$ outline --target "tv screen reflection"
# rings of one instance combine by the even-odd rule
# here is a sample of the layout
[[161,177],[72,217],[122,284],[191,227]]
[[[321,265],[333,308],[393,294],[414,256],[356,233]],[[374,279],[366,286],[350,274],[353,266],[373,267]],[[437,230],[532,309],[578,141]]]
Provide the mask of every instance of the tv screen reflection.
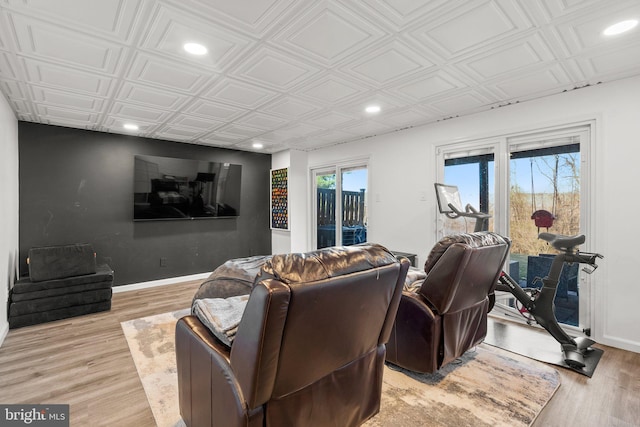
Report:
[[235,217],[239,215],[242,165],[166,157],[135,155],[134,170],[134,220],[196,219],[205,218]]

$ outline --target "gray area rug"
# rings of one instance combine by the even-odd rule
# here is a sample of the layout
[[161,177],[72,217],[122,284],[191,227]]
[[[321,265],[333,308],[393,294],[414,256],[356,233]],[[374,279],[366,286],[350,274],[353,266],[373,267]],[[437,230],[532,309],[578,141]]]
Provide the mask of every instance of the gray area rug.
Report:
[[[385,367],[383,382],[383,393],[380,413],[364,424],[369,427],[385,426],[428,426],[457,427],[506,426],[511,427],[530,426],[560,385],[560,377],[556,370],[546,365],[482,343],[476,350],[467,352],[463,357],[433,374],[418,374],[389,365]],[[176,312],[166,313],[123,322],[122,327],[157,425],[161,427],[175,427],[184,425],[179,415],[174,342],[174,333],[176,320],[190,311],[186,309]]]

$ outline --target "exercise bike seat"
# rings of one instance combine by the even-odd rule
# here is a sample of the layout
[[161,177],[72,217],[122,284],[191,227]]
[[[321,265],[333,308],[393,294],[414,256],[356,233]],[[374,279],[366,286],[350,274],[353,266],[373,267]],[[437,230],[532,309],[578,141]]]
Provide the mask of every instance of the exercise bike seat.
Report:
[[546,241],[553,246],[556,250],[563,251],[571,251],[573,248],[582,244],[585,242],[585,235],[581,235],[569,236],[559,235],[545,232],[538,235],[539,238]]

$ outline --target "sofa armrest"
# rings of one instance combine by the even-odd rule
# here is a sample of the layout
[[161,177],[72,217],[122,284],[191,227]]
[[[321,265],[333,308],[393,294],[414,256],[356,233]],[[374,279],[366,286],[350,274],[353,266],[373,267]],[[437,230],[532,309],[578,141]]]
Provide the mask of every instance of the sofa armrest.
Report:
[[262,411],[254,412],[250,415],[240,386],[230,365],[228,348],[223,344],[194,316],[187,316],[177,321],[176,329],[176,354],[180,410],[181,414],[187,425],[211,425],[212,420],[220,419],[222,414],[230,427],[253,425],[256,418],[262,419]]
[[249,408],[253,408],[261,405],[268,401],[273,392],[274,380],[277,372],[282,336],[291,294],[290,287],[275,279],[267,279],[259,282],[254,286],[234,340],[230,357],[232,366],[244,395]]
[[441,337],[441,317],[432,311],[420,294],[408,292],[403,292],[390,339],[387,345],[387,361],[417,372],[433,372],[437,369],[439,356],[437,347]]

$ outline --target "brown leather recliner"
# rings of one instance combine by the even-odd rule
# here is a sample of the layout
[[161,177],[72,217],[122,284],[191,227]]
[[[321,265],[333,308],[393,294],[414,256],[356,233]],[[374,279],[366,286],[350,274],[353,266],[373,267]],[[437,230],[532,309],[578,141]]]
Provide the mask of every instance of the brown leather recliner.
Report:
[[180,412],[187,426],[357,426],[379,412],[386,343],[392,328],[409,262],[405,259],[399,260],[380,245],[360,245],[340,248],[329,248],[305,254],[276,255],[266,263],[256,280],[231,348],[224,346],[194,315],[179,319],[176,329],[176,348]]
[[487,314],[490,308],[490,297],[493,293],[510,248],[510,240],[490,231],[448,236],[436,244],[429,255],[425,264],[426,280],[411,289],[404,290],[387,349],[386,361],[415,372],[432,373],[459,357],[471,348],[482,342],[487,335]]

